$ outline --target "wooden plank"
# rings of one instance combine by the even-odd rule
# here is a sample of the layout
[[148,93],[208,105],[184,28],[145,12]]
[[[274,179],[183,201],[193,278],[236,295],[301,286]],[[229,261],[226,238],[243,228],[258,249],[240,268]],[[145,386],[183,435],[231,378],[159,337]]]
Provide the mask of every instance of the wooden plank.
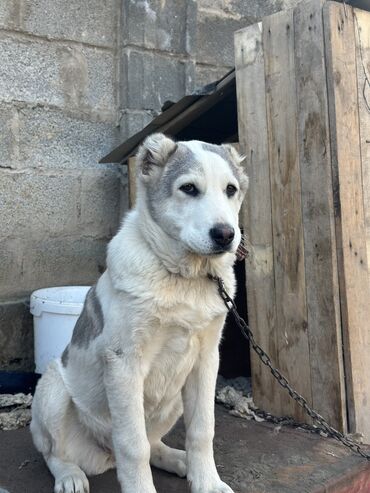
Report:
[[364,208],[366,231],[367,253],[369,271],[370,273],[370,85],[369,81],[370,77],[370,12],[354,9],[354,15],[356,42],[357,75],[358,81],[358,99],[360,126],[360,139],[362,162],[362,173],[364,201]]
[[346,403],[343,361],[338,277],[336,251],[335,224],[332,189],[331,163],[325,62],[324,57],[324,38],[322,14],[323,0],[300,3],[294,11],[295,63],[297,98],[298,137],[301,184],[304,243],[305,275],[308,316],[308,330],[312,393],[313,407],[338,430],[346,431]]
[[[264,62],[261,28],[256,24],[235,33],[235,56],[240,152],[246,156],[245,165],[250,184],[242,211],[242,224],[248,239],[249,256],[246,260],[247,299],[249,324],[257,341],[269,354],[273,361],[277,365],[277,359],[275,339],[275,296],[273,262],[272,228],[267,129],[266,112]],[[253,397],[255,403],[261,408],[277,415],[281,414],[280,399],[280,392],[271,374],[252,350],[251,358]]]
[[328,2],[324,8],[324,23],[326,38],[329,111],[332,151],[332,166],[338,259],[346,378],[349,426],[350,431],[363,433],[366,441],[370,442],[370,419],[369,415],[370,395],[370,377],[369,366],[370,344],[370,295],[366,246],[366,234],[363,199],[358,104],[356,64],[356,53],[353,9],[334,2]]
[[[293,10],[288,10],[263,19],[263,43],[265,63],[266,92],[272,210],[276,313],[278,330],[276,336],[279,367],[296,390],[305,397],[308,403],[312,405],[311,374],[309,352],[304,256],[300,173],[299,166],[299,149],[297,139],[297,124]],[[281,395],[281,406],[285,414],[289,414],[302,421],[307,421],[307,417],[288,395]]]
[[128,166],[127,164],[128,172],[128,183],[129,191],[128,189],[129,201],[129,208],[131,208],[135,205],[136,195],[136,158],[131,156],[128,160]]

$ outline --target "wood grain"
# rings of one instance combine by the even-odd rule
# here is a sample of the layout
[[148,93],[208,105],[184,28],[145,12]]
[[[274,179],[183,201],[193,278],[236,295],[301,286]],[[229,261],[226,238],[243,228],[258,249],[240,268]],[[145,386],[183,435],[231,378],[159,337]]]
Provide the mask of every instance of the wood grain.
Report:
[[358,100],[360,127],[360,139],[362,167],[364,211],[366,230],[367,254],[369,273],[370,271],[370,83],[368,78],[370,78],[370,12],[354,9],[354,21],[356,44],[357,77],[358,85]]
[[[299,162],[299,151],[297,131],[297,114],[295,68],[293,11],[289,10],[269,17],[263,20],[263,47],[265,59],[265,69],[268,135],[273,235],[273,244],[276,316],[278,329],[276,337],[279,368],[285,374],[292,385],[312,405],[311,372],[309,350],[304,254],[301,189]],[[297,420],[308,421],[303,412],[288,395],[280,395],[281,405],[285,414],[293,415]]]
[[294,11],[295,62],[297,106],[298,136],[304,241],[305,278],[308,314],[307,318],[313,407],[334,426],[342,431],[346,431],[346,408],[339,293],[335,231],[335,223],[332,190],[331,162],[326,79],[326,70],[324,56],[324,38],[322,14],[323,0],[300,3]]
[[[249,324],[253,331],[257,342],[268,352],[274,363],[278,364],[276,349],[275,333],[276,325],[272,230],[270,178],[266,113],[264,61],[262,46],[262,35],[260,27],[256,24],[235,33],[235,56],[240,152],[246,156],[245,165],[250,184],[242,211],[242,224],[248,239],[249,256],[246,260],[247,295]],[[259,407],[275,414],[281,414],[281,408],[279,400],[280,392],[269,370],[261,362],[252,350],[251,356],[253,399]]]
[[134,157],[130,157],[127,164],[128,168],[128,182],[129,190],[128,188],[129,202],[129,208],[131,208],[135,205],[136,195],[136,158]]
[[329,1],[324,8],[324,25],[326,36],[326,55],[328,71],[328,88],[329,110],[332,150],[332,165],[339,275],[341,298],[341,308],[347,390],[347,399],[349,414],[349,430],[363,433],[366,441],[370,442],[370,419],[369,415],[370,397],[370,377],[369,366],[370,344],[370,296],[366,242],[366,234],[362,182],[362,175],[356,64],[356,47],[353,12],[350,6],[344,9],[343,5]]

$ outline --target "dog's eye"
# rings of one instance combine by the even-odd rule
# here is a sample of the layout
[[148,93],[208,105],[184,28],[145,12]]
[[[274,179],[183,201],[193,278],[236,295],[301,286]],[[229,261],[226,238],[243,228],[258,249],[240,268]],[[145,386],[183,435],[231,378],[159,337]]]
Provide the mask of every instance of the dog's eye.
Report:
[[228,197],[230,197],[234,196],[237,191],[237,189],[234,185],[230,184],[229,184],[226,189],[226,193]]
[[199,194],[199,191],[195,185],[190,183],[187,183],[178,188],[187,195],[196,196]]

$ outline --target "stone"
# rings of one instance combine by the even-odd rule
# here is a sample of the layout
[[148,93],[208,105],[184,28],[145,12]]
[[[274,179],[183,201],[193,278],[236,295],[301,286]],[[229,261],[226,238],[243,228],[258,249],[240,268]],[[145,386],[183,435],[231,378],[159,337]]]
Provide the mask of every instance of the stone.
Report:
[[196,82],[196,89],[199,89],[211,83],[213,83],[219,80],[230,71],[233,67],[226,67],[220,66],[220,67],[197,64],[195,72]]
[[8,371],[31,371],[34,369],[33,346],[33,320],[25,299],[21,299],[16,301],[0,302],[0,369]]
[[52,43],[42,40],[33,40],[18,34],[0,34],[0,43],[1,60],[0,69],[0,100],[10,102],[15,100],[29,103],[44,104],[86,112],[99,112],[112,115],[115,110],[115,65],[113,53],[96,48],[58,43]]
[[127,191],[122,185],[121,170],[116,167],[112,169],[102,167],[102,170],[91,170],[80,173],[72,172],[67,173],[13,172],[0,169],[0,226],[2,233],[0,244],[0,298],[29,294],[32,290],[43,286],[76,283],[95,278],[105,264],[105,245],[117,230],[122,212],[123,201],[121,194],[127,195]]
[[55,59],[55,50],[51,47],[49,43],[39,42],[32,42],[24,39],[2,34],[0,38],[1,66],[0,64],[0,97],[4,101],[20,100],[34,102],[49,102],[50,104],[61,105],[63,102],[63,95],[60,87],[58,87],[58,65]]
[[198,12],[197,33],[197,62],[201,62],[218,66],[234,66],[234,32],[254,22],[254,20],[241,17],[232,17],[220,15],[216,12],[212,11],[203,10]]
[[21,12],[21,0],[1,0],[0,5],[0,27],[2,28],[9,29],[18,28],[20,24]]
[[167,100],[176,101],[180,100],[184,95],[193,92],[195,76],[195,69],[194,62],[190,61],[185,61],[172,57],[160,55],[156,53],[139,52],[127,47],[123,54],[121,70],[121,94],[122,106],[128,109],[151,110],[159,111]]
[[84,236],[90,235],[99,238],[111,238],[117,231],[119,225],[121,210],[120,198],[121,188],[119,165],[115,165],[115,170],[106,170],[86,172],[82,173],[81,192],[81,199],[79,229]]
[[205,11],[212,12],[220,17],[231,17],[235,19],[244,19],[248,24],[258,22],[265,16],[267,16],[279,11],[295,7],[301,0],[257,0],[252,2],[248,2],[240,0],[198,0],[198,11]]
[[81,174],[56,172],[52,173],[43,173],[30,170],[15,173],[0,169],[0,220],[1,238],[19,238],[26,239],[79,233],[78,223],[79,219],[79,193],[81,181]]
[[142,1],[122,0],[122,20],[123,24],[121,29],[123,40],[123,45],[131,45],[142,46],[146,48],[187,55],[194,54],[195,49],[196,23],[197,3],[193,0],[179,0],[175,2],[164,2],[160,0],[146,0]]
[[148,125],[155,115],[156,113],[155,111],[153,115],[151,111],[141,111],[123,110],[121,115],[119,128],[120,134],[120,142],[123,142],[140,131]]
[[112,121],[92,121],[55,109],[44,107],[34,107],[26,106],[17,109],[19,122],[18,167],[65,169],[104,168],[98,161],[109,152],[118,144],[118,131]]
[[18,160],[17,145],[17,138],[19,135],[18,128],[19,128],[17,116],[17,111],[12,106],[0,105],[0,136],[1,134],[0,143],[0,168],[11,168],[16,164],[13,162]]
[[[0,271],[0,298],[6,299],[24,296],[29,296],[32,291],[43,287],[69,285],[90,285],[95,283],[100,274],[105,270],[106,260],[106,246],[109,238],[98,238],[83,235],[79,236],[64,236],[25,240],[20,239],[4,240],[0,241],[0,260],[2,265],[3,259],[9,259],[13,253],[13,257]],[[3,329],[7,335],[8,328],[4,323]],[[0,368],[2,363],[0,357]]]
[[78,41],[98,46],[110,47],[114,46],[117,27],[117,16],[119,8],[117,0],[74,0],[66,3],[66,0],[26,0],[24,21],[22,26],[25,31],[41,36],[52,38],[65,39]]

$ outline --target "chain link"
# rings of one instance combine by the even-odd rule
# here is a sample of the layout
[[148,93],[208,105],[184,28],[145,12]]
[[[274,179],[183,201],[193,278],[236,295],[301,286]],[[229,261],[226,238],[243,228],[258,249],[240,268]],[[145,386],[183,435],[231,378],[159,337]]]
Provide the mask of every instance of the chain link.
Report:
[[[296,401],[299,406],[303,408],[307,415],[313,419],[320,427],[314,429],[315,432],[324,431],[327,436],[337,440],[350,449],[364,458],[370,461],[370,454],[365,451],[366,450],[349,437],[330,426],[328,422],[318,413],[309,406],[305,398],[292,388],[287,379],[278,369],[274,367],[270,358],[266,352],[258,345],[251,330],[245,321],[239,314],[233,300],[228,294],[225,288],[223,280],[220,277],[209,275],[209,278],[217,283],[219,293],[225,305],[234,318],[244,337],[249,340],[251,346],[258,356],[263,364],[268,367],[270,371],[281,387],[285,389],[293,400]],[[277,418],[266,412],[260,411],[256,413],[275,423],[284,423],[294,424],[293,419],[285,417],[283,418]],[[310,425],[297,425],[306,429],[311,429]]]

